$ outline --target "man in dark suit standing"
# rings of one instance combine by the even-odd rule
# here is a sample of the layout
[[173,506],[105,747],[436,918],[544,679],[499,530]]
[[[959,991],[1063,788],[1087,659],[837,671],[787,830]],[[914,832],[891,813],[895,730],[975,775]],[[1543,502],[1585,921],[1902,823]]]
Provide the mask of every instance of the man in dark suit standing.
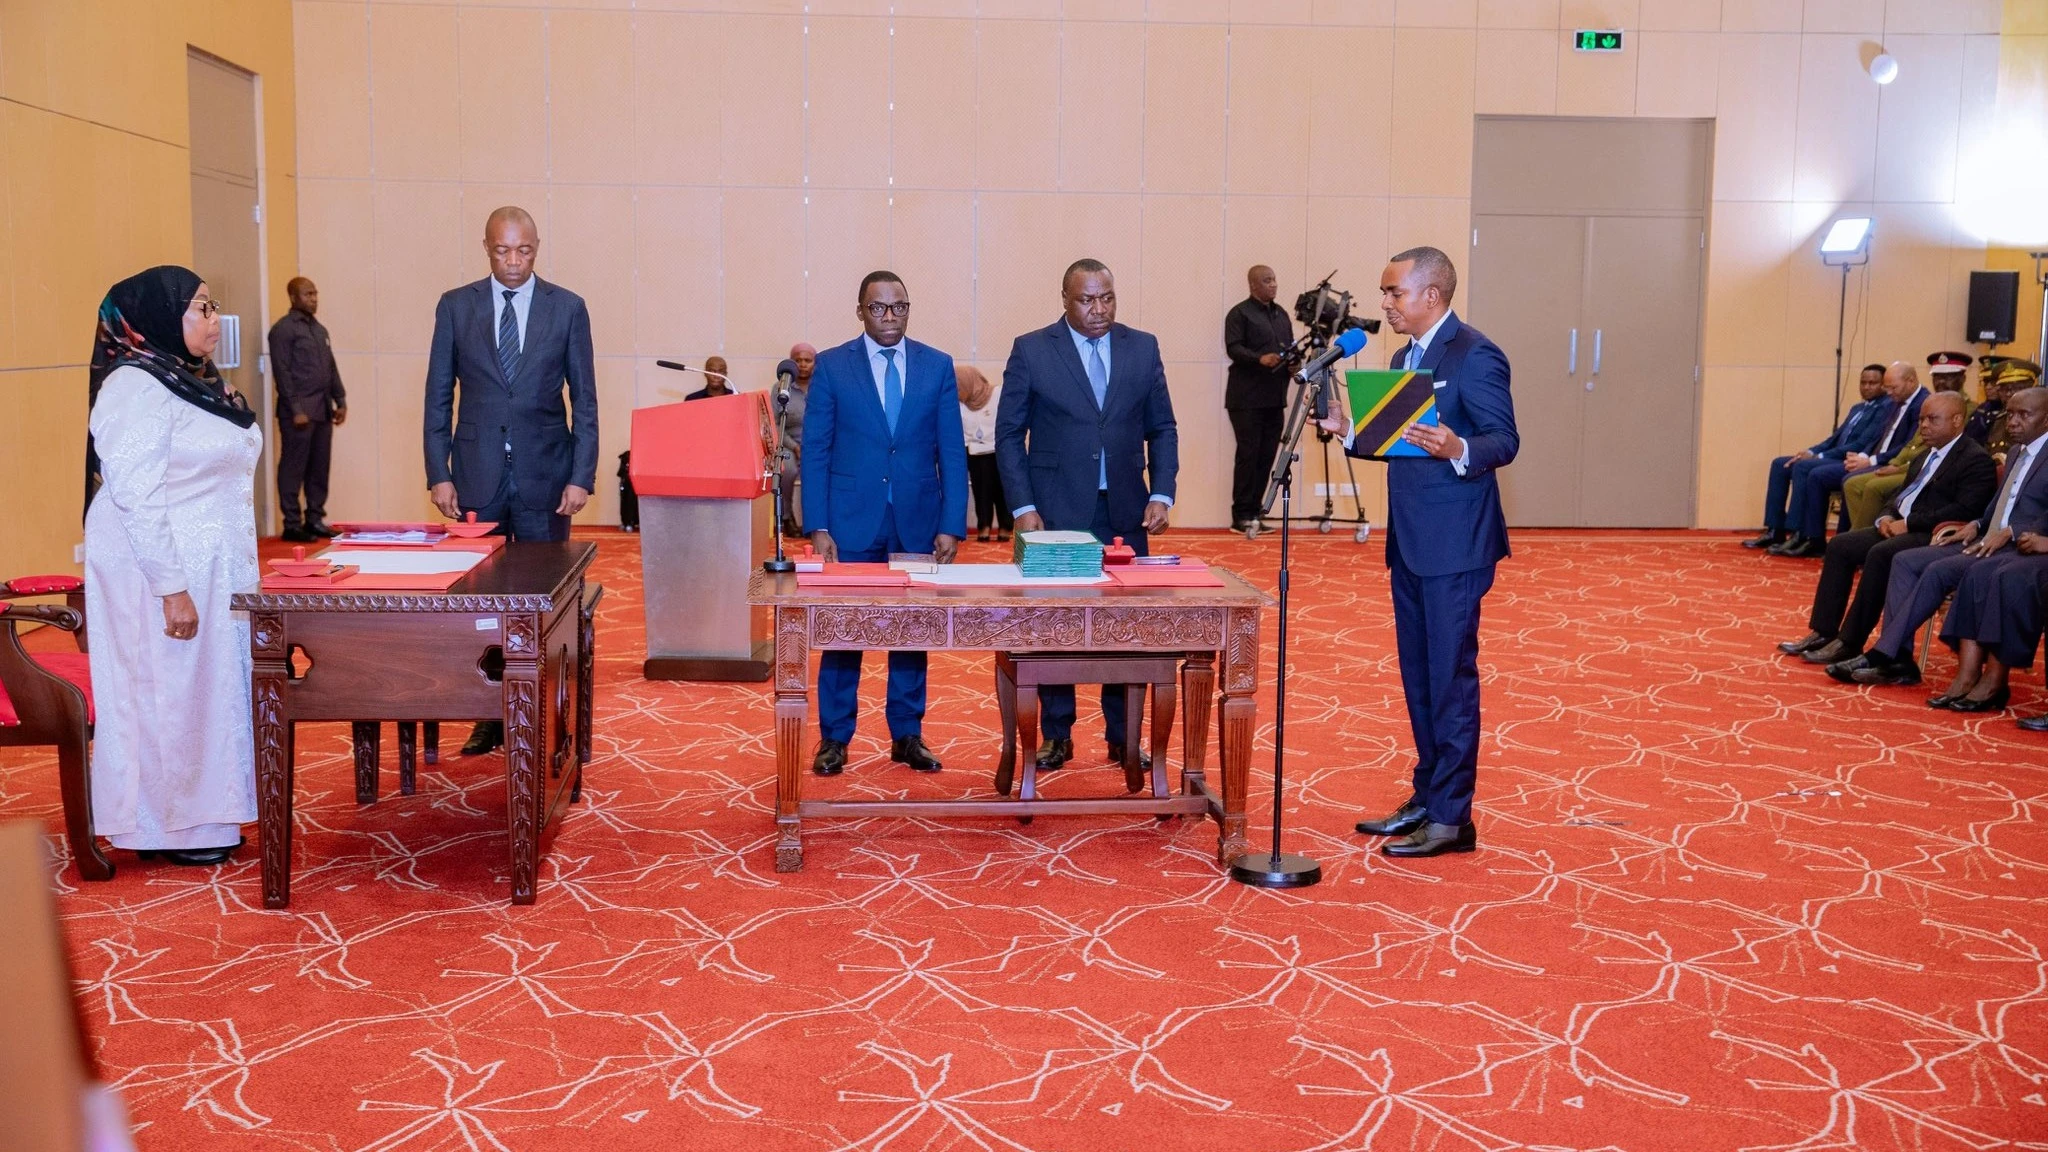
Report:
[[[1070,265],[1062,279],[1063,317],[1048,327],[1016,337],[1006,366],[995,431],[999,472],[1019,533],[1048,529],[1089,531],[1105,543],[1120,535],[1140,556],[1148,553],[1148,533],[1164,530],[1174,497],[1178,466],[1177,427],[1156,337],[1117,323],[1113,274],[1102,262],[1085,258]],[[1041,728],[1046,739],[1035,763],[1039,773],[1055,771],[1074,757],[1071,735],[1076,712],[1072,686],[1041,687]],[[1105,687],[1101,698],[1109,760],[1120,760],[1125,740],[1126,705],[1121,686]]]
[[1224,343],[1230,363],[1225,391],[1225,406],[1236,441],[1232,493],[1232,530],[1245,531],[1256,527],[1262,511],[1260,504],[1275,460],[1288,397],[1288,378],[1283,360],[1294,339],[1287,311],[1276,303],[1277,277],[1271,268],[1259,264],[1248,271],[1249,297],[1229,310],[1224,324]]
[[[567,541],[571,517],[583,508],[594,488],[598,440],[598,406],[589,313],[582,298],[533,274],[539,234],[531,216],[519,207],[500,207],[489,216],[483,241],[492,275],[442,294],[437,307],[425,388],[424,444],[427,480],[433,505],[451,520],[471,511],[516,541]],[[502,744],[502,725],[488,721],[478,725],[463,748],[464,755],[482,754]]]
[[1777,646],[1783,654],[1801,656],[1806,662],[1833,666],[1859,657],[1883,609],[1897,556],[1928,544],[1936,527],[1945,522],[1971,518],[1981,509],[1995,486],[1995,465],[1977,442],[1960,437],[1964,420],[1960,396],[1941,393],[1922,404],[1916,431],[1929,450],[1910,465],[1906,483],[1887,505],[1874,526],[1838,534],[1825,545],[1823,567],[1817,584],[1806,637]]
[[[308,542],[337,535],[325,522],[333,429],[345,423],[347,413],[345,392],[326,328],[317,320],[318,292],[313,280],[297,276],[286,284],[292,308],[274,324],[268,335],[271,369],[276,389],[276,415],[280,427],[277,480],[283,539],[290,542]],[[301,512],[301,491],[305,497],[303,518]]]
[[[932,554],[939,563],[951,563],[966,531],[967,463],[952,357],[905,336],[910,303],[903,281],[892,272],[876,270],[862,280],[855,312],[865,331],[858,338],[818,354],[812,374],[804,420],[801,462],[805,526],[816,551],[828,562],[880,562],[893,552]],[[862,652],[829,650],[820,656],[818,679],[820,739],[811,768],[820,776],[842,773],[856,724]],[[926,652],[894,650],[888,654],[887,722],[892,737],[891,760],[923,773],[943,768],[921,737],[926,702]]]
[[[1476,849],[1476,831],[1471,816],[1480,733],[1478,634],[1481,602],[1494,582],[1495,566],[1510,553],[1495,471],[1513,461],[1519,449],[1507,361],[1501,349],[1451,311],[1457,276],[1448,255],[1430,246],[1395,254],[1381,277],[1382,308],[1390,327],[1411,341],[1393,357],[1394,367],[1431,371],[1439,424],[1410,426],[1402,436],[1427,456],[1388,458],[1389,525],[1386,540],[1399,664],[1418,758],[1408,799],[1389,817],[1359,821],[1358,832],[1392,838],[1380,850],[1391,857],[1424,857]],[[1348,423],[1334,418],[1324,426],[1347,435],[1346,451],[1358,456]]]

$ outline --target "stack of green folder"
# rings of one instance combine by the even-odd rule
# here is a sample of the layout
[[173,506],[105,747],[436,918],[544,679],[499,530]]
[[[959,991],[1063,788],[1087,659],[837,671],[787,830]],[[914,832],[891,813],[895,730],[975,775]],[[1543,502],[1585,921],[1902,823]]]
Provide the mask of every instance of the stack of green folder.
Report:
[[1014,547],[1015,561],[1024,577],[1060,577],[1099,578],[1102,574],[1104,545],[1091,534],[1084,531],[1047,531],[1016,533]]

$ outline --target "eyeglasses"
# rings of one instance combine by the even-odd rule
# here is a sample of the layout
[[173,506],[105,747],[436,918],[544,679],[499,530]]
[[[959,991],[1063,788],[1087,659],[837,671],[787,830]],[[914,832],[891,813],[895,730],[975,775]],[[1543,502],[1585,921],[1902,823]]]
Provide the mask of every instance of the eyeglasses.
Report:
[[219,313],[224,305],[217,299],[207,299],[198,302],[198,307],[202,317],[211,317]]
[[906,318],[910,310],[910,302],[905,301],[894,303],[871,302],[862,306],[868,316],[879,320],[886,315],[892,315],[898,319]]

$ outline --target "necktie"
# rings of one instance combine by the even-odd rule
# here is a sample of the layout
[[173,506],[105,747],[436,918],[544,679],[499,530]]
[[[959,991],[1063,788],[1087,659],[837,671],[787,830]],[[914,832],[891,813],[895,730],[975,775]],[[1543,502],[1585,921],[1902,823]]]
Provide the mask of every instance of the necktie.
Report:
[[1407,369],[1411,371],[1419,370],[1426,350],[1421,343],[1410,343]]
[[2009,463],[2004,481],[1999,490],[1993,506],[1993,517],[1990,523],[1990,531],[1995,532],[2008,526],[2007,510],[2011,502],[2011,496],[2021,476],[2032,444],[2018,449]]
[[883,384],[883,404],[889,429],[892,437],[896,431],[903,395],[902,379],[895,361],[897,349],[886,348],[881,350],[886,362]]
[[1930,453],[1925,460],[1919,474],[1899,499],[1898,506],[1900,519],[1905,519],[1910,515],[1911,507],[1919,492],[1926,484],[1941,464],[1945,456],[1946,448]]
[[520,357],[520,346],[516,310],[513,302],[516,295],[515,290],[503,290],[503,303],[498,330],[497,360],[508,388],[514,380]]
[[1101,336],[1087,341],[1090,348],[1090,357],[1088,367],[1088,375],[1096,405],[1100,409],[1105,405],[1108,374],[1103,358]]

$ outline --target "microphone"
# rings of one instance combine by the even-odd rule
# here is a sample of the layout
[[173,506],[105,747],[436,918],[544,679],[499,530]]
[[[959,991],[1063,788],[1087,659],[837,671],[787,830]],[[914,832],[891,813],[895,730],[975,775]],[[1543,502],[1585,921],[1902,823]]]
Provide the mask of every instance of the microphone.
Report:
[[1305,382],[1318,375],[1340,360],[1355,356],[1367,343],[1366,333],[1358,329],[1352,329],[1341,333],[1327,349],[1305,365],[1296,376],[1297,381]]
[[729,377],[723,374],[689,366],[684,363],[659,359],[654,362],[658,367],[679,372],[696,373],[704,376],[709,379],[724,381],[729,381]]
[[798,368],[792,359],[784,359],[776,366],[776,401],[780,405],[788,403],[790,391]]

